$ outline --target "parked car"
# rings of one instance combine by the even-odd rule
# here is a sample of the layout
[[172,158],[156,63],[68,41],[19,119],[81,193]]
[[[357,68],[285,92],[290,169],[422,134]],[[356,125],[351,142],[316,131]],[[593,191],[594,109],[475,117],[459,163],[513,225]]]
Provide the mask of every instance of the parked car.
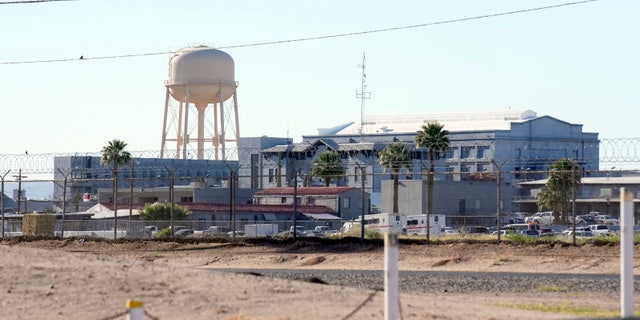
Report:
[[174,236],[179,237],[187,237],[185,236],[193,235],[195,231],[192,229],[180,229],[174,233]]
[[504,236],[511,234],[513,234],[514,233],[509,230],[501,229],[503,230],[500,230],[494,231],[490,233],[490,236],[495,237],[497,237],[499,233],[501,237]]
[[[595,236],[594,235],[591,230],[578,229],[577,228],[575,232],[576,238],[592,238]],[[569,238],[573,237],[573,231],[570,229],[568,229],[564,231],[563,230],[562,235]]]
[[463,234],[468,235],[487,235],[490,233],[488,228],[483,226],[466,226],[461,229]]
[[596,220],[598,224],[604,224],[619,225],[619,220],[609,215],[597,215],[599,216],[595,216],[595,220]]
[[539,230],[539,237],[551,237],[555,236],[555,232],[550,228],[546,228],[544,227]]
[[522,230],[522,234],[528,237],[535,238],[539,238],[540,236],[539,232],[537,230],[533,229]]
[[526,218],[525,219],[525,223],[532,223],[542,225],[549,225],[553,224],[554,219],[552,211],[547,211],[545,212],[540,212],[536,213],[533,215]]
[[240,237],[244,237],[245,235],[244,231],[236,230],[238,231],[229,231],[227,234],[229,238],[233,237],[235,232],[235,236],[236,238]]
[[451,235],[459,235],[460,233],[458,231],[451,227],[444,227],[442,231],[444,236]]
[[592,233],[596,236],[603,235],[601,234],[606,234],[610,233],[610,230],[608,225],[604,224],[596,224],[588,226]]

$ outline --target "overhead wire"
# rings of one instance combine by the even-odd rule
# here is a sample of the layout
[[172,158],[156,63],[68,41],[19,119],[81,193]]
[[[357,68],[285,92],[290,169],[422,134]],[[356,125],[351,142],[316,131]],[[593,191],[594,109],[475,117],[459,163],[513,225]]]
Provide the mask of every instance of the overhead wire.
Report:
[[30,4],[35,3],[54,2],[73,1],[82,1],[80,0],[23,0],[19,1],[0,1],[0,5],[17,4]]
[[[410,25],[345,33],[318,36],[301,38],[242,44],[217,47],[217,49],[230,49],[261,46],[284,44],[290,43],[321,40],[344,37],[349,37],[377,33],[396,31],[410,29],[421,28],[454,23],[497,17],[558,8],[595,2],[601,0],[583,0],[540,7],[516,10],[476,16],[446,20]],[[40,63],[48,63],[78,61],[87,60],[100,60],[162,55],[170,53],[170,51],[164,51],[160,52],[155,52],[139,53],[93,57],[83,56],[79,58],[71,58],[38,60],[8,61],[0,62],[0,65],[35,64]],[[41,0],[44,1],[75,1],[73,0]]]

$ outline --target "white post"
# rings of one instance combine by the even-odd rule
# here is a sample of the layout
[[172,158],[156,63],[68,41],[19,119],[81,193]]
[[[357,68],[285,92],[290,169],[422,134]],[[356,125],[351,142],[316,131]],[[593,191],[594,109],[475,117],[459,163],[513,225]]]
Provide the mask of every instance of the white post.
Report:
[[129,308],[129,313],[127,317],[127,320],[143,320],[144,318],[144,310],[142,301],[132,300],[127,300],[127,308]]
[[398,266],[399,248],[398,235],[392,232],[385,234],[385,248],[384,252],[385,276],[384,283],[385,281],[385,303],[384,308],[386,320],[396,320],[400,319],[399,314],[399,301],[398,278]]
[[621,279],[620,277],[621,291],[621,318],[627,319],[633,317],[634,301],[634,279],[633,270],[634,260],[633,256],[634,244],[633,194],[625,188],[620,188],[620,239],[620,254],[621,258],[620,267]]

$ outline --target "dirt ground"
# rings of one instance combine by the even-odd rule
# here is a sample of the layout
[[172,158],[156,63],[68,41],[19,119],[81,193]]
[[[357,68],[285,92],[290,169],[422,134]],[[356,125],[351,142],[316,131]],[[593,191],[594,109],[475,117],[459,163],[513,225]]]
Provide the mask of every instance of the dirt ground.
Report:
[[[76,239],[28,241],[4,240],[0,246],[0,308],[0,319],[125,319],[126,301],[130,299],[143,301],[147,319],[382,319],[384,314],[384,292],[238,274],[214,272],[216,268],[237,268],[326,269],[360,270],[384,268],[384,248],[377,244],[346,244],[327,246],[319,243],[275,244],[186,243],[150,241],[113,242]],[[450,243],[433,245],[400,244],[400,270],[580,273],[619,274],[619,246],[516,245],[488,243]],[[614,316],[619,314],[619,297],[604,297],[595,291],[569,295],[551,290],[533,290],[517,296],[510,294],[400,294],[402,319],[566,319],[586,317],[573,314],[522,310],[520,305],[553,304],[576,307],[590,306]],[[640,251],[636,245],[634,256],[639,257]]]

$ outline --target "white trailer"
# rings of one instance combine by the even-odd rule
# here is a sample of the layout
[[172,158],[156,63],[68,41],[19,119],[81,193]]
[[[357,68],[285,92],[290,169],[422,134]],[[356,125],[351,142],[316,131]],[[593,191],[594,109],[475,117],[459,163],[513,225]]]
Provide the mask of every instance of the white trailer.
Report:
[[[371,229],[375,229],[381,233],[387,233],[391,232],[400,234],[401,233],[405,233],[406,222],[407,216],[402,213],[380,213],[378,214],[373,214],[365,215],[365,219],[364,222],[365,228]],[[350,223],[349,228],[360,224],[360,217],[352,223]],[[344,227],[346,227],[347,222]]]
[[253,238],[266,237],[270,237],[275,236],[278,232],[278,224],[249,224],[245,226],[245,237]]
[[[411,215],[407,216],[406,229],[406,233],[409,235],[426,235],[427,226],[426,221],[426,214],[419,215]],[[445,235],[445,215],[441,214],[431,214],[429,222],[429,232],[430,236],[441,236]]]

